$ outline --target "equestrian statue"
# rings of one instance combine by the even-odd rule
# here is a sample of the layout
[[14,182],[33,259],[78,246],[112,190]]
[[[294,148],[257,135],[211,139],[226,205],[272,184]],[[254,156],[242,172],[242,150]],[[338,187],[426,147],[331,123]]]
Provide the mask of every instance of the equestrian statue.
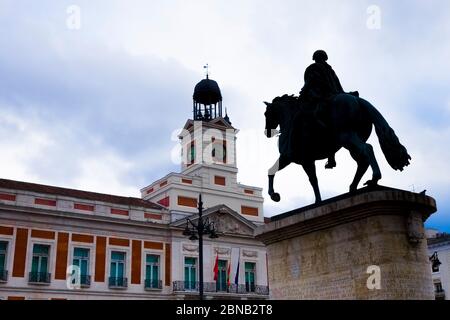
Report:
[[363,176],[370,166],[373,174],[371,179],[364,184],[369,187],[376,186],[382,177],[372,146],[367,143],[374,126],[383,152],[389,165],[395,170],[402,170],[410,164],[411,158],[406,149],[400,142],[394,131],[378,110],[367,101],[359,97],[359,92],[345,93],[333,68],[327,63],[328,57],[325,51],[319,50],[313,54],[314,63],[305,70],[305,83],[299,96],[287,95],[275,98],[272,103],[265,102],[266,106],[266,134],[269,139],[279,135],[279,147],[280,157],[269,171],[269,194],[274,202],[280,202],[280,195],[274,191],[274,178],[276,173],[282,170],[292,163],[302,165],[312,185],[317,203],[322,201],[317,179],[315,162],[319,160],[328,159],[325,168],[330,169],[336,167],[335,154],[342,148],[346,148],[357,163],[357,169],[354,179],[350,186],[350,192],[355,192]]

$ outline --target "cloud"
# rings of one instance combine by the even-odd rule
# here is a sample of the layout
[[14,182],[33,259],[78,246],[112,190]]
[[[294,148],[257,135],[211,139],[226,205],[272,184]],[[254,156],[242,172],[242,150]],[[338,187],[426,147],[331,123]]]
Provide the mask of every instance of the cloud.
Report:
[[[438,200],[441,210],[430,224],[450,231],[450,203],[448,166],[450,137],[449,121],[450,49],[450,23],[445,15],[450,9],[449,1],[377,1],[381,14],[381,30],[367,29],[369,1],[256,1],[135,1],[131,4],[121,1],[76,1],[81,9],[81,30],[75,31],[66,27],[68,1],[29,3],[2,0],[0,14],[0,119],[2,124],[0,146],[5,153],[0,171],[0,176],[128,194],[179,168],[169,160],[175,142],[171,140],[171,133],[182,126],[191,113],[193,87],[202,76],[202,66],[209,62],[213,78],[219,82],[232,123],[241,130],[238,140],[239,180],[243,183],[266,187],[268,169],[277,158],[276,140],[267,141],[262,134],[264,128],[263,101],[285,93],[297,94],[302,85],[303,72],[310,62],[313,51],[319,48],[325,49],[346,90],[358,90],[383,113],[413,157],[412,165],[403,173],[393,172],[384,159],[375,136],[371,138],[384,175],[383,184],[410,190],[426,189]],[[282,203],[276,206],[266,197],[265,212],[270,215],[311,203],[314,196],[301,167],[291,166],[277,176],[276,185],[283,198]],[[329,197],[346,192],[356,166],[345,150],[337,155],[338,169],[326,172],[318,162],[318,175],[324,196]]]
[[[97,191],[137,195],[140,188],[175,166],[170,161],[170,152],[174,144],[170,140],[171,131],[182,123],[189,114],[188,109],[181,111],[180,106],[191,104],[190,88],[195,78],[194,74],[173,60],[164,61],[153,56],[137,57],[117,48],[113,49],[89,40],[83,45],[71,51],[71,36],[64,27],[57,35],[39,31],[34,32],[34,37],[28,37],[31,27],[41,22],[39,16],[30,23],[19,24],[7,37],[1,37],[0,46],[5,49],[0,52],[0,119],[2,126],[0,145],[5,155],[0,173],[3,177],[89,189]],[[158,143],[162,138],[166,143]]]

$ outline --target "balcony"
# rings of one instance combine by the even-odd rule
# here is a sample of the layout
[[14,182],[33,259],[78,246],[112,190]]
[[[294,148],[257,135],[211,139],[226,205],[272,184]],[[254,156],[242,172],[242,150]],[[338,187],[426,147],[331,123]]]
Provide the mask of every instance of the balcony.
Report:
[[245,287],[246,292],[256,292],[256,285],[254,283],[248,284],[246,282]]
[[0,283],[6,283],[8,280],[8,271],[6,270],[0,270]]
[[435,296],[436,300],[445,300],[445,290],[442,289],[442,290],[435,291]]
[[80,285],[82,288],[86,288],[90,287],[91,283],[91,276],[89,275],[81,275],[80,278]]
[[32,284],[50,284],[51,280],[51,275],[50,273],[42,272],[30,272],[29,275],[29,283]]
[[[205,293],[224,293],[232,295],[244,295],[248,294],[264,296],[269,296],[269,286],[251,285],[240,284],[238,285],[234,284],[230,284],[230,286],[225,287],[219,286],[215,281],[210,283],[203,283],[203,289]],[[199,282],[173,281],[173,292],[199,292]]]
[[89,288],[91,284],[91,276],[89,275],[80,275],[78,280],[77,277],[73,278],[71,284],[83,288]]
[[161,290],[162,288],[162,280],[158,280],[146,279],[145,282],[145,289],[148,290]]
[[128,287],[128,280],[127,278],[119,277],[109,277],[109,282],[108,280],[109,288],[116,289],[124,289]]

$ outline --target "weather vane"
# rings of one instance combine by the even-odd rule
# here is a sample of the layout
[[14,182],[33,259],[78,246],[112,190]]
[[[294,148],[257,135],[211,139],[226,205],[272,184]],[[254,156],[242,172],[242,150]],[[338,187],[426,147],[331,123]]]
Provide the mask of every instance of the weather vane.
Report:
[[206,78],[209,79],[209,64],[207,64],[203,67],[206,71]]

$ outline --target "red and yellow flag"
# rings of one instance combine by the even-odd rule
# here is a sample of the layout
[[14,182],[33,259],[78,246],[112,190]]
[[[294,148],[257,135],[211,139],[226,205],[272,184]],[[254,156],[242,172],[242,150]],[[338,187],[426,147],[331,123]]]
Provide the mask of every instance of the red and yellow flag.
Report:
[[213,271],[214,273],[214,281],[217,281],[218,277],[218,273],[219,265],[218,267],[219,262],[218,255],[217,253],[214,267]]

